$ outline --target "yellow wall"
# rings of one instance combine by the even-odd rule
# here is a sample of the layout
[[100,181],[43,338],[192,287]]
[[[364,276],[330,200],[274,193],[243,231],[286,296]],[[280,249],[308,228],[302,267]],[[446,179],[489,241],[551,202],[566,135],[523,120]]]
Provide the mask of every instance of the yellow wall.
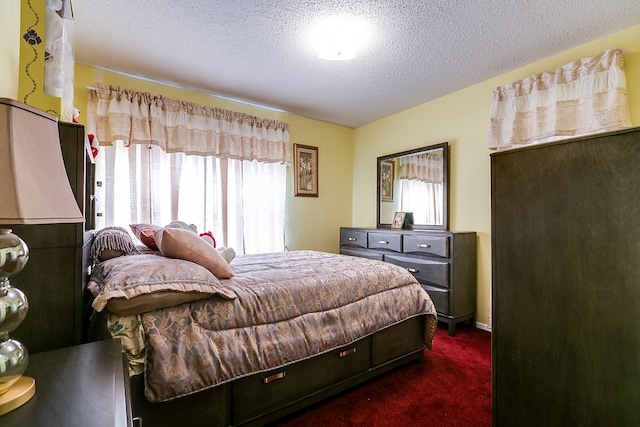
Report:
[[18,94],[18,75],[20,51],[20,41],[19,37],[20,29],[20,3],[17,1],[4,1],[0,3],[0,52],[2,53],[0,61],[0,97],[17,100]]
[[446,141],[450,143],[450,229],[458,231],[476,231],[478,235],[478,307],[477,320],[490,327],[490,286],[491,282],[490,233],[491,229],[490,188],[490,152],[486,147],[489,111],[493,88],[544,71],[552,71],[557,67],[583,57],[594,56],[609,48],[626,48],[625,65],[632,122],[634,126],[640,125],[640,38],[640,25],[570,50],[416,107],[363,126],[355,130],[353,195],[353,226],[374,227],[376,223],[376,157],[395,152]]
[[[30,2],[23,0],[1,0],[0,5],[0,97],[12,99],[39,109],[57,117],[63,117],[61,99],[48,95],[44,92],[44,64],[46,31],[45,8],[46,0],[34,0]],[[22,36],[32,29],[40,38],[40,43],[29,44]]]
[[133,77],[94,68],[76,63],[75,72],[75,90],[74,99],[75,105],[80,111],[79,122],[86,124],[87,94],[86,88],[99,82],[166,96],[175,99],[193,102],[203,105],[227,109],[270,119],[281,120],[290,124],[290,142],[318,147],[319,179],[318,185],[319,197],[293,197],[293,167],[289,168],[287,183],[287,204],[285,231],[285,242],[289,250],[310,249],[337,253],[339,245],[339,227],[352,224],[352,152],[353,130],[348,128],[237,102]]

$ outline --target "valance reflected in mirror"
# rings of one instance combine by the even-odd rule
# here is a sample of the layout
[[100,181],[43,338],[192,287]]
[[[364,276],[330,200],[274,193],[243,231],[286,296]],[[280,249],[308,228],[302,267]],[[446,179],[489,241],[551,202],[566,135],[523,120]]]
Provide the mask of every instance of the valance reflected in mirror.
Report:
[[377,162],[377,228],[390,228],[395,212],[410,212],[413,224],[409,227],[416,229],[448,229],[448,142],[378,157]]

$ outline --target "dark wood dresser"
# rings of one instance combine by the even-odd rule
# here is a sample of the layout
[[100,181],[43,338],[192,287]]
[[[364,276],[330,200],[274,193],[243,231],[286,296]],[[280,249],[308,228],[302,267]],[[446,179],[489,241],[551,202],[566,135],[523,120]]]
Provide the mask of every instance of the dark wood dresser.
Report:
[[449,335],[455,335],[455,324],[467,320],[474,324],[476,309],[476,232],[428,231],[351,228],[342,227],[340,231],[340,253],[349,255],[381,260],[399,265],[406,268],[414,275],[429,294],[435,305],[438,312],[438,320],[448,323]]
[[[77,224],[19,225],[1,226],[10,229],[27,243],[30,251],[30,258],[24,269],[10,279],[11,284],[26,293],[29,304],[29,311],[21,325],[10,336],[23,343],[31,354],[82,343],[83,333],[82,315],[83,279],[82,255],[88,242],[85,238],[85,223]],[[92,170],[91,163],[85,150],[84,127],[76,124],[59,122],[59,133],[65,166],[72,189],[81,211],[90,218],[90,213],[86,208],[89,195],[93,190],[85,185],[87,172]]]
[[491,154],[492,210],[492,394],[494,426],[640,426],[640,128],[629,130],[499,152]]

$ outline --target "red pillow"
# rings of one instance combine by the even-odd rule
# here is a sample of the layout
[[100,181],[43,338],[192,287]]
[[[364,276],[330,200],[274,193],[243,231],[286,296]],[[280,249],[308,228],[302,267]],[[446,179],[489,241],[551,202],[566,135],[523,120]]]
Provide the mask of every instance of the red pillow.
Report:
[[136,237],[145,245],[151,249],[155,250],[159,250],[157,244],[155,240],[154,233],[158,230],[162,229],[163,227],[151,224],[139,223],[141,224],[130,224],[130,227]]

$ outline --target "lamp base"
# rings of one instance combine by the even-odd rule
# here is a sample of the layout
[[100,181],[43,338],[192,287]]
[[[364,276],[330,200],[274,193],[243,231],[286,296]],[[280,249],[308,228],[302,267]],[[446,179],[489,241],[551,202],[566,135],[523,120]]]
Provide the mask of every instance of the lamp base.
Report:
[[0,415],[5,414],[19,407],[31,399],[35,393],[35,380],[30,377],[23,376],[15,383],[14,383],[8,391],[0,396]]

